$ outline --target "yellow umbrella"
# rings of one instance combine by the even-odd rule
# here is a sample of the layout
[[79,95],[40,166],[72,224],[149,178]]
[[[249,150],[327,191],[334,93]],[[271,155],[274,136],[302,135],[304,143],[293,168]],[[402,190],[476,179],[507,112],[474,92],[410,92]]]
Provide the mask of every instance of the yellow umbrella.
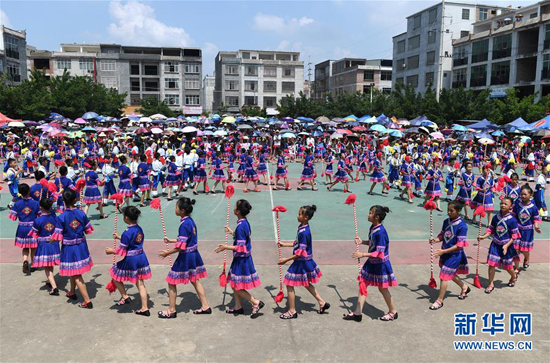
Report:
[[226,117],[222,120],[222,123],[235,123],[236,121],[236,119],[234,117],[228,116]]

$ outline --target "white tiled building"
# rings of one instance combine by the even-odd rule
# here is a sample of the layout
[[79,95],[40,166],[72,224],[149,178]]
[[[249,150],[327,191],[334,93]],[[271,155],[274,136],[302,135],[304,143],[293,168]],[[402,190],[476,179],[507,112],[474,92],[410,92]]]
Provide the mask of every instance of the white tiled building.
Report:
[[0,24],[0,33],[1,37],[0,42],[0,74],[7,74],[7,81],[15,85],[17,85],[27,78],[27,60],[26,49],[27,45],[26,40],[26,31],[19,31],[8,28]]
[[204,78],[203,83],[203,108],[204,112],[212,112],[213,108],[214,97],[215,77],[206,75]]
[[[441,23],[442,4],[439,3],[407,17],[407,31],[393,37],[393,89],[397,83],[407,83],[419,92],[424,93],[430,85],[435,89],[440,75],[438,71],[438,61],[442,60],[442,79],[441,88],[451,88],[452,57],[453,51],[453,40],[465,37],[473,31],[473,24],[479,21],[485,20],[513,10],[507,8],[484,5],[446,1],[443,22],[443,33],[441,29]],[[440,46],[441,35],[443,35],[442,47]]]

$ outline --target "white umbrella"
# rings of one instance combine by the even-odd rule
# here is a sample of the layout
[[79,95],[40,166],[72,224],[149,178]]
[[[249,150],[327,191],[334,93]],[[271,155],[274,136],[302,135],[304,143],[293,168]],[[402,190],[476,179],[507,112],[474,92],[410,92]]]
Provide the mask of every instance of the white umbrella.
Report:
[[152,119],[148,117],[141,117],[139,120],[139,122],[152,122]]
[[161,114],[153,114],[155,115],[151,115],[150,118],[154,120],[155,119],[160,119],[165,120],[167,117]]
[[434,132],[430,134],[431,137],[438,140],[444,140],[444,135],[442,133],[438,132]]
[[478,139],[478,141],[480,144],[486,145],[490,145],[495,144],[495,141],[491,139],[487,138],[482,138]]
[[196,132],[198,129],[192,126],[187,126],[183,128],[182,132],[185,133],[189,133]]
[[162,129],[158,128],[152,128],[151,131],[153,134],[160,134],[164,131]]
[[214,135],[221,136],[226,136],[227,134],[227,132],[223,130],[218,130],[214,132]]
[[8,127],[17,127],[22,128],[20,127],[25,127],[25,124],[23,122],[17,121],[13,121],[8,124]]
[[339,133],[336,132],[334,133],[329,137],[332,139],[339,139],[343,138],[343,135]]

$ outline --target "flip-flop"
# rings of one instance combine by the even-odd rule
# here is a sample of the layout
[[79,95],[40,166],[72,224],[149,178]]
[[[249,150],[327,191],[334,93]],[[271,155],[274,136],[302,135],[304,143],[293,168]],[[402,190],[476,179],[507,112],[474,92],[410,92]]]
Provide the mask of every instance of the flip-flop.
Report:
[[[436,300],[437,301],[433,303],[429,308],[431,310],[438,310],[444,306],[443,302],[440,303],[440,302]],[[436,305],[436,303],[438,304],[440,305]]]
[[487,294],[489,294],[493,292],[494,288],[494,286],[490,286],[492,287],[488,287],[483,291]]
[[467,298],[467,296],[471,291],[470,287],[468,286],[466,291],[462,290],[461,293],[458,297],[459,300],[463,300]]
[[398,313],[393,314],[390,312],[389,312],[383,316],[379,318],[379,320],[384,321],[390,321],[397,320],[398,318]]
[[293,319],[297,319],[298,317],[298,315],[296,311],[294,314],[289,314],[291,313],[287,312],[280,315],[280,319],[286,320]]

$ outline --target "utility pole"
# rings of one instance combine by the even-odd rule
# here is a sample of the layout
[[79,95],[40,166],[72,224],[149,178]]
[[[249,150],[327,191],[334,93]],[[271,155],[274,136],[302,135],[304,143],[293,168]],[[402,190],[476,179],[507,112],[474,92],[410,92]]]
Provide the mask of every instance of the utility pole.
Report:
[[440,35],[439,50],[439,57],[437,73],[436,92],[436,99],[439,103],[440,94],[442,87],[443,79],[443,66],[442,66],[444,54],[443,49],[444,40],[443,42],[445,31],[445,24],[444,20],[445,16],[445,0],[442,0],[441,9]]

